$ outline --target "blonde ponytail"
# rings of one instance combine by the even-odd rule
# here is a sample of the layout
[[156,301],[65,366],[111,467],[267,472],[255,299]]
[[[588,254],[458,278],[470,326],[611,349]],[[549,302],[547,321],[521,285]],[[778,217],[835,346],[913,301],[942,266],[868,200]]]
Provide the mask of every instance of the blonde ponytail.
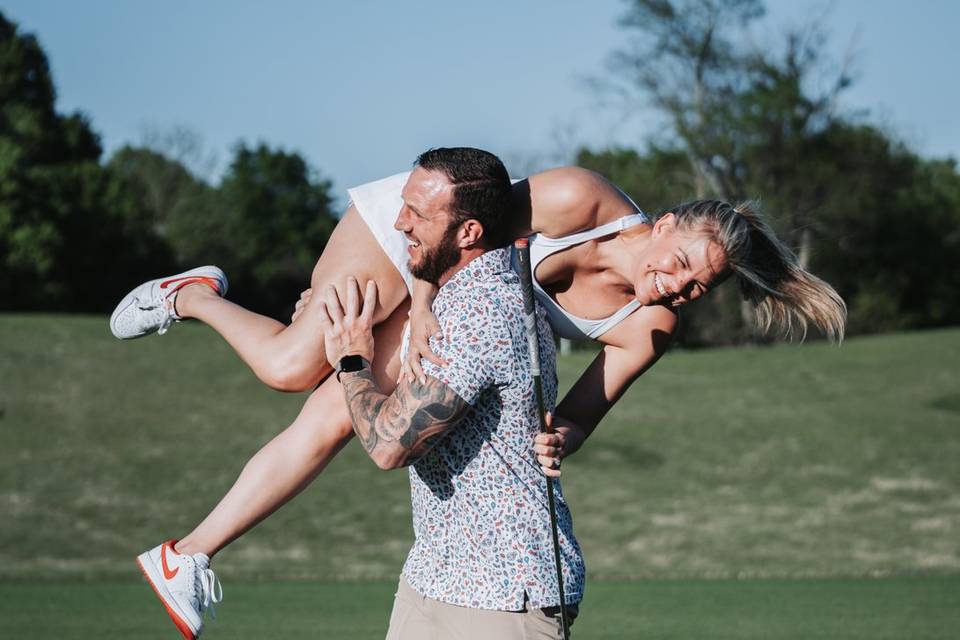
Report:
[[794,252],[778,238],[762,216],[756,203],[748,201],[733,205],[723,201],[703,200],[683,204],[674,209],[678,228],[686,230],[706,230],[723,249],[743,295],[754,307],[757,323],[764,332],[775,326],[788,338],[799,334],[803,340],[810,324],[817,326],[829,339],[839,341],[843,339],[846,321],[846,303],[829,284],[805,270]]

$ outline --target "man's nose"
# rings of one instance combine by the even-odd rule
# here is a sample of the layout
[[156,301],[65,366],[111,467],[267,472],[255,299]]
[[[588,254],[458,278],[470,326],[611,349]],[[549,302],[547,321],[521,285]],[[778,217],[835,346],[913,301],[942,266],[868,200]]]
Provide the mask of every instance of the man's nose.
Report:
[[396,230],[403,231],[408,231],[410,227],[408,223],[408,216],[407,218],[405,207],[402,207],[395,222],[394,227]]

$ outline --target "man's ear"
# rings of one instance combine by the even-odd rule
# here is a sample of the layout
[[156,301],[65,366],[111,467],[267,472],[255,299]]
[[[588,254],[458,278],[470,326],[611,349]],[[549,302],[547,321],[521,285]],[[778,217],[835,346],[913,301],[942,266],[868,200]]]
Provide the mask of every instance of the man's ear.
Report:
[[484,235],[484,230],[482,225],[478,220],[472,219],[468,219],[463,224],[460,231],[458,244],[460,248],[469,248],[481,245]]

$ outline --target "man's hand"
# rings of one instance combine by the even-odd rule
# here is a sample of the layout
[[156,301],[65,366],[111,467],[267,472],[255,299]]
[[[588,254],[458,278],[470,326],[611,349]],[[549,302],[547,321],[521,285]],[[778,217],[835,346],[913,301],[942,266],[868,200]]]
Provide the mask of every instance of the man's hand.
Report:
[[346,355],[359,355],[371,362],[374,354],[373,317],[376,304],[376,283],[372,280],[368,280],[361,307],[359,286],[355,278],[349,277],[346,287],[346,302],[342,304],[337,291],[333,285],[329,285],[324,293],[320,314],[320,320],[324,335],[325,350],[328,362],[335,364]]

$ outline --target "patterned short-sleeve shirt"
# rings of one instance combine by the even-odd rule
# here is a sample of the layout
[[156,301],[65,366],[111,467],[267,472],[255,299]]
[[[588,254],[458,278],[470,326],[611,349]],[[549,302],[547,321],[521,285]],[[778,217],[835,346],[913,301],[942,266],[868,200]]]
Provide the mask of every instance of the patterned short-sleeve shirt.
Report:
[[[545,478],[536,463],[533,442],[539,423],[523,320],[523,306],[519,278],[511,269],[508,248],[486,252],[458,271],[439,291],[433,307],[444,336],[430,345],[448,363],[441,368],[424,360],[425,371],[451,388],[472,407],[463,419],[409,470],[415,540],[402,572],[410,585],[422,595],[446,603],[473,608],[510,611],[559,605]],[[584,581],[584,563],[572,530],[572,521],[558,481],[555,483],[565,595],[569,604],[581,601]],[[556,401],[555,347],[549,327],[541,314],[539,324],[544,398],[550,408]]]

